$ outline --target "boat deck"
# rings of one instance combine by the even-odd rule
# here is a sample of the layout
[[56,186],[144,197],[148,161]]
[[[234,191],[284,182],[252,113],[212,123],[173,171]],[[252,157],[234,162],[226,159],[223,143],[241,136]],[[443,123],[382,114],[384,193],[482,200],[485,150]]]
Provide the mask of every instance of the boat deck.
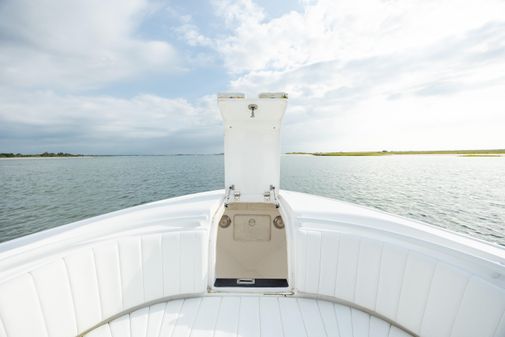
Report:
[[268,296],[246,296],[213,295],[209,296],[174,300],[149,306],[125,315],[97,328],[86,335],[88,337],[181,337],[212,336],[216,337],[247,336],[277,337],[284,336],[294,337],[301,336],[372,337],[409,337],[413,336],[382,320],[366,313],[343,305],[321,300],[288,297],[276,295]]

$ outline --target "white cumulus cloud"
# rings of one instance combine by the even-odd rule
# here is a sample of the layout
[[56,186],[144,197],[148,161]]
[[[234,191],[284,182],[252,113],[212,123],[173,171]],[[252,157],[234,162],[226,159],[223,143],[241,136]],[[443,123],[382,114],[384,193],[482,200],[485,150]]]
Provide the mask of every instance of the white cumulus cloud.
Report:
[[4,0],[0,4],[0,85],[25,87],[54,88],[61,90],[91,88],[95,88],[108,82],[121,80],[149,71],[169,71],[178,68],[178,56],[173,46],[165,41],[142,39],[136,36],[136,28],[153,7],[147,1],[143,0],[124,1],[120,0],[102,1],[98,0],[80,1],[50,0],[40,1],[18,0]]
[[[291,94],[291,100],[286,118],[284,146],[288,150],[321,150],[457,148],[505,147],[500,129],[497,125],[505,126],[505,103],[502,98],[505,87],[505,2],[492,0],[479,1],[431,0],[390,1],[372,0],[362,2],[349,0],[338,1],[322,0],[306,3],[302,12],[291,11],[272,19],[266,19],[261,10],[247,0],[241,0],[242,6],[234,6],[231,14],[222,14],[231,32],[228,36],[216,38],[215,45],[233,78],[229,90],[255,93],[271,90],[284,90]],[[218,16],[230,2],[217,0]]]
[[[71,152],[126,153],[221,152],[222,134],[213,91],[240,91],[252,96],[265,91],[286,91],[291,95],[283,132],[283,150],[317,151],[407,149],[505,148],[502,129],[505,125],[505,20],[505,2],[500,0],[389,0],[343,1],[324,0],[302,1],[302,10],[292,10],[273,16],[253,0],[211,0],[213,13],[184,12],[179,4],[135,0],[123,1],[5,0],[0,3],[0,148],[5,151],[67,150]],[[167,91],[164,98],[137,87],[126,94],[123,89],[138,80],[154,87],[162,77],[176,82],[174,71],[194,79],[194,88],[208,93],[201,98],[191,92],[177,95]],[[216,89],[215,83],[226,82],[228,87]],[[143,23],[151,27],[142,32]]]

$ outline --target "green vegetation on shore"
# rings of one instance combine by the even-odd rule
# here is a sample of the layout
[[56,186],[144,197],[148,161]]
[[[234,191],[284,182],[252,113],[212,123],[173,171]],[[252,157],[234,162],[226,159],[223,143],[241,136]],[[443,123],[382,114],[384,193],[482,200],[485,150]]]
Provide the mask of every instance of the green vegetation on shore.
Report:
[[[490,150],[453,150],[431,151],[388,151],[384,150],[379,152],[368,151],[362,152],[288,152],[289,155],[301,155],[324,156],[377,156],[400,155],[434,155],[441,154],[458,155],[461,157],[500,157],[505,154],[505,149],[492,149]],[[48,152],[37,154],[5,153],[0,153],[0,158],[32,158],[71,157],[79,157],[90,156],[94,157],[123,156],[133,156],[131,155],[91,155],[73,154],[60,152],[56,153]],[[185,154],[157,155],[159,156],[189,156],[212,155],[224,155],[221,153],[214,154]],[[135,156],[143,156],[141,155],[132,155]]]
[[85,155],[81,154],[73,154],[60,152],[56,153],[45,152],[40,154],[32,154],[10,153],[0,153],[0,158],[41,158],[64,157],[141,157],[145,156],[147,157],[154,156],[158,156],[162,157],[167,156],[171,157],[172,156],[222,156],[224,153],[189,153],[167,154],[98,154]]
[[74,154],[59,152],[58,153],[44,152],[45,153],[37,154],[31,154],[11,153],[0,153],[0,158],[18,158],[37,157],[79,157],[84,156],[79,154]]
[[399,155],[431,155],[446,154],[459,155],[463,157],[478,157],[476,156],[485,157],[499,157],[503,154],[505,154],[505,149],[492,149],[488,150],[452,150],[430,151],[386,151],[386,150],[374,152],[373,151],[365,152],[290,152],[286,154],[299,154],[303,155],[324,156],[376,156]]
[[462,157],[501,157],[501,155],[499,154],[465,154],[461,155],[458,156]]

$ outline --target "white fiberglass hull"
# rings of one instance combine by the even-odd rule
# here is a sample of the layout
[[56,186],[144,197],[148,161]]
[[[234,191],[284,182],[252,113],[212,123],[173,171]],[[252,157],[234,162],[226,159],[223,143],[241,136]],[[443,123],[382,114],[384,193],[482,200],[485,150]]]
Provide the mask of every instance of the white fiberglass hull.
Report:
[[[279,212],[285,223],[285,255],[274,253],[261,257],[261,264],[249,269],[249,277],[269,263],[268,256],[276,256],[285,263],[287,287],[216,287],[220,254],[216,244],[223,232],[234,230],[234,224],[227,228],[218,226],[223,214],[231,214],[233,220],[241,212],[254,219],[261,219],[262,209],[249,205],[247,211],[224,208],[224,191],[214,191],[160,201],[120,211],[17,239],[0,245],[0,336],[72,336],[86,334],[97,336],[126,336],[116,331],[130,327],[130,336],[257,336],[282,331],[285,336],[408,336],[505,337],[505,250],[471,238],[395,216],[326,198],[282,190],[279,196],[280,208],[264,210],[273,217]],[[252,250],[250,256],[237,256],[223,268],[223,273],[239,270],[232,261],[253,261],[258,251]],[[265,250],[274,239],[274,234],[264,239],[257,237],[246,245],[264,244]],[[244,242],[236,231],[228,239]],[[261,273],[268,273],[276,268],[268,267]]]

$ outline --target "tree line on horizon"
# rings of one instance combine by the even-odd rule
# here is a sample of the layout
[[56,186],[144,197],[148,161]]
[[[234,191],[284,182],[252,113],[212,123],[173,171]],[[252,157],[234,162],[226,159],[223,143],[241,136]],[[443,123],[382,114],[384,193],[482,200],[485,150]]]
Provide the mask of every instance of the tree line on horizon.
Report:
[[56,153],[50,152],[42,152],[44,153],[36,154],[31,154],[11,153],[0,153],[0,158],[7,158],[26,157],[78,157],[83,155],[77,154],[73,154],[61,152]]

